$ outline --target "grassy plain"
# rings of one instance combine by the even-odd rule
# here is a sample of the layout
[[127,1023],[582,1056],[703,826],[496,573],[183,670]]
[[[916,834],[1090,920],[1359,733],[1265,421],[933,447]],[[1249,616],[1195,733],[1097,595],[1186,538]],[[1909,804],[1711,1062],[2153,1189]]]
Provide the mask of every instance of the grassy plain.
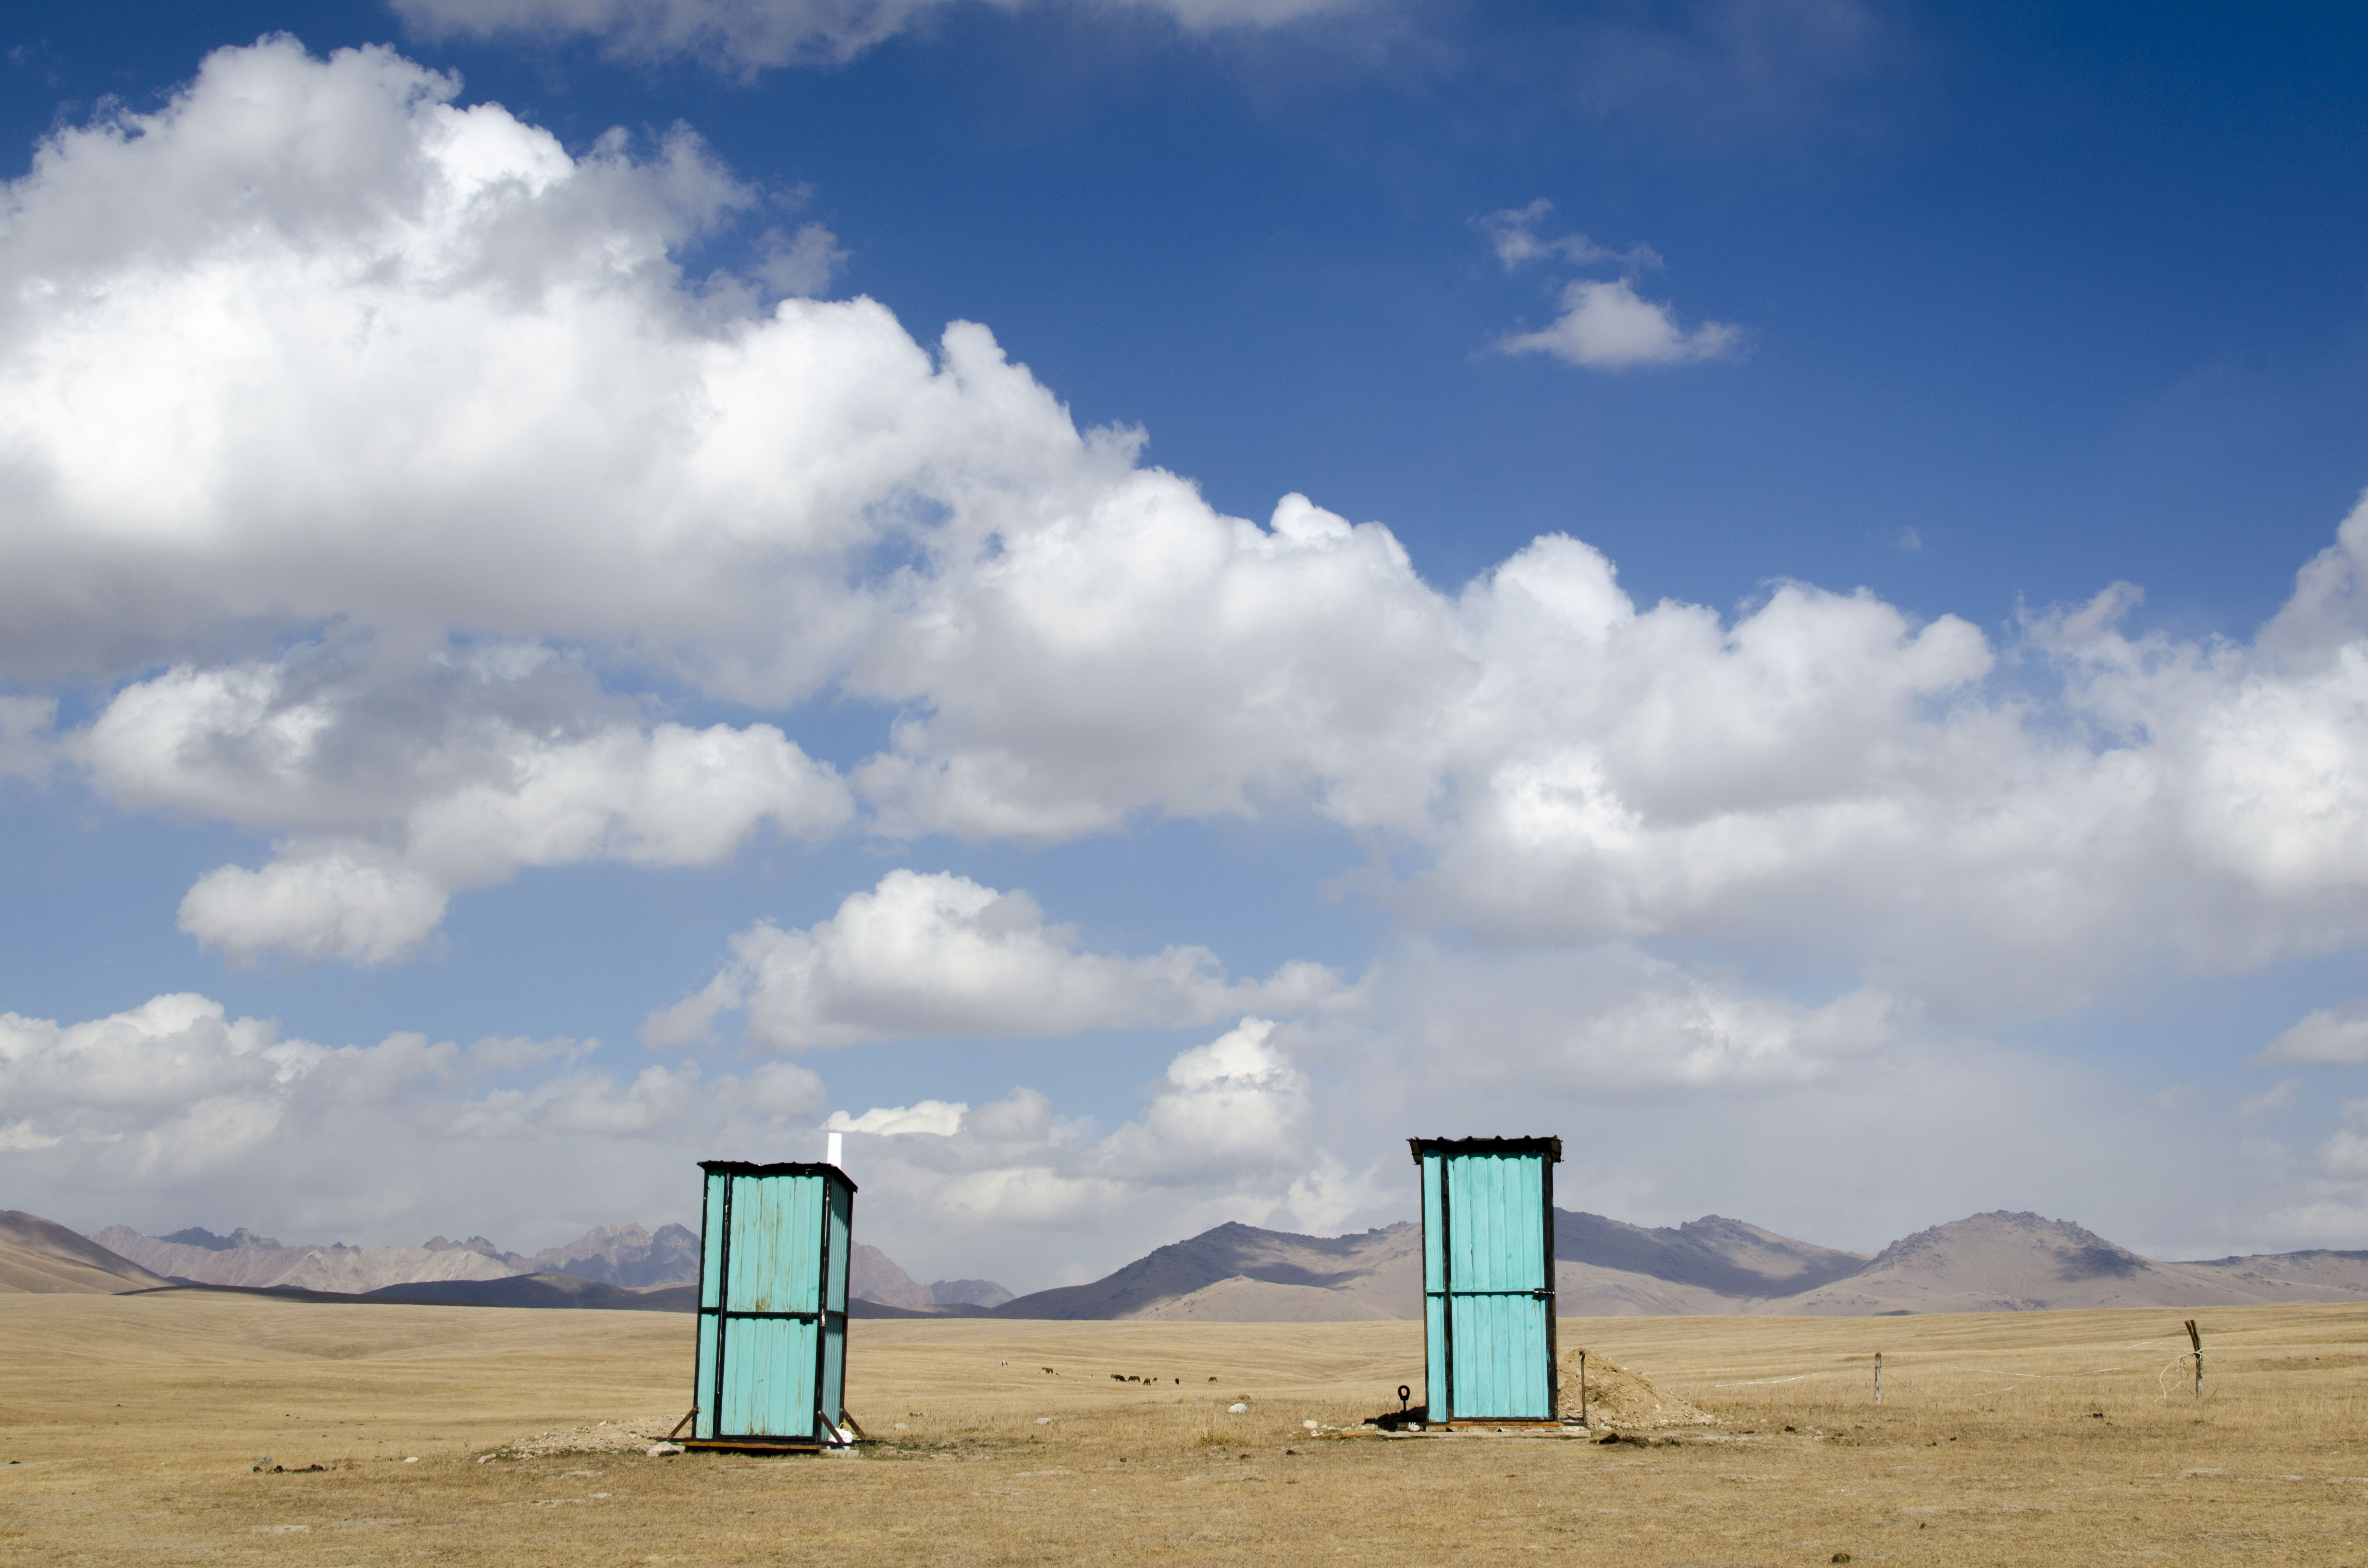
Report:
[[[1419,1339],[1410,1324],[1191,1324],[858,1322],[850,1406],[881,1443],[854,1458],[646,1457],[620,1435],[665,1431],[689,1404],[689,1319],[671,1314],[320,1304],[174,1292],[166,1295],[0,1297],[0,1562],[1008,1563],[1310,1562],[1427,1563],[1477,1557],[1633,1564],[2089,1562],[2368,1564],[2368,1305],[2280,1307],[2203,1313],[2209,1379],[2200,1405],[2180,1378],[2179,1312],[2144,1311],[1849,1319],[1702,1318],[1565,1321],[1561,1334],[1720,1416],[1721,1426],[1643,1443],[1507,1437],[1312,1437],[1303,1422],[1336,1426],[1394,1406],[1396,1383],[1420,1384]],[[1872,1353],[1884,1353],[1884,1404],[1873,1403]]]

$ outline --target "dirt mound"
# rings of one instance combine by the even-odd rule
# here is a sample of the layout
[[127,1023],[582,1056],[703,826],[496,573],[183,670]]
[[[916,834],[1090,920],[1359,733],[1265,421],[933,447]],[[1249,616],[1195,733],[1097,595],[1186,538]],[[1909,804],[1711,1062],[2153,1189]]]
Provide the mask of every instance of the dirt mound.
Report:
[[[1590,1425],[1629,1429],[1716,1425],[1717,1418],[1671,1395],[1662,1393],[1648,1380],[1593,1352],[1586,1352],[1586,1403]],[[1563,1350],[1559,1357],[1559,1415],[1575,1419],[1581,1414],[1580,1348]]]
[[646,1453],[652,1446],[666,1442],[666,1434],[679,1424],[680,1418],[652,1415],[632,1419],[548,1430],[481,1453],[477,1461],[533,1460],[629,1452]]
[[133,1262],[51,1221],[20,1210],[0,1210],[0,1292],[104,1294],[164,1286],[167,1281]]

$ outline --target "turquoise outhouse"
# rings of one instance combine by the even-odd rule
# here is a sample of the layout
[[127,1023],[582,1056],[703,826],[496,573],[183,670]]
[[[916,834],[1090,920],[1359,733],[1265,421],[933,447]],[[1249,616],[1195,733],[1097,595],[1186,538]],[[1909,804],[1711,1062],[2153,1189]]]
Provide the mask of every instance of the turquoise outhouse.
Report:
[[1559,1138],[1409,1139],[1421,1180],[1428,1415],[1431,1424],[1557,1420],[1552,1166],[1562,1158]]
[[844,1422],[844,1374],[853,1183],[834,1165],[705,1161],[693,1444],[729,1448],[812,1448],[834,1442]]

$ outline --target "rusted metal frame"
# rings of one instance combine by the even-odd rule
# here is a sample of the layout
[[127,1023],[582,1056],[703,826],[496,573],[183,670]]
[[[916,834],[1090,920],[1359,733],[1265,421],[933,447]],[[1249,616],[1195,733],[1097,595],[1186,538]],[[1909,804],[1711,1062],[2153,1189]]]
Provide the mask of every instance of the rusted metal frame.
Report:
[[1562,1156],[1562,1140],[1557,1136],[1525,1136],[1521,1137],[1470,1138],[1458,1140],[1408,1138],[1417,1165],[1426,1152],[1461,1154],[1543,1153],[1554,1163],[1559,1163]]
[[[827,1317],[830,1292],[832,1178],[825,1175],[820,1181],[819,1266],[816,1282],[817,1308],[814,1317],[816,1330],[813,1375],[814,1435],[819,1439],[826,1429],[835,1436],[837,1426],[822,1408],[829,1342]],[[851,1232],[851,1201],[849,1223]]]
[[1452,1423],[1455,1414],[1454,1301],[1451,1198],[1451,1165],[1449,1156],[1442,1152],[1439,1154],[1440,1239],[1443,1370],[1447,1394],[1447,1419]]
[[[709,1205],[705,1183],[712,1177],[702,1167],[700,1267],[701,1275],[700,1292],[703,1299]],[[694,1437],[696,1417],[710,1392],[700,1388],[696,1358],[696,1337],[694,1346],[694,1402],[686,1420],[693,1423]],[[700,1299],[695,1297],[694,1333],[703,1330],[708,1312]],[[717,1324],[717,1337],[720,1346],[722,1333],[720,1316]],[[677,1423],[676,1430],[679,1431],[682,1423]],[[719,1283],[719,1306],[722,1301]]]
[[765,1164],[739,1161],[700,1161],[701,1170],[711,1174],[765,1176],[820,1176],[836,1178],[852,1193],[857,1186],[837,1167],[816,1162],[782,1162]]
[[728,1335],[733,1197],[735,1173],[728,1169],[723,1172],[723,1187],[719,1221],[722,1231],[718,1255],[716,1324],[713,1387],[714,1409],[713,1432],[718,1440],[725,1436],[723,1421],[723,1393]]
[[1548,1417],[1559,1420],[1559,1372],[1557,1338],[1558,1289],[1554,1252],[1554,1160],[1542,1160],[1543,1193],[1543,1297],[1546,1305],[1546,1405]]
[[820,1304],[825,1313],[824,1322],[818,1329],[818,1338],[826,1340],[831,1319],[836,1319],[840,1339],[839,1362],[840,1369],[839,1420],[853,1426],[860,1440],[869,1441],[867,1435],[847,1412],[845,1380],[849,1319],[847,1308],[851,1302],[851,1276],[853,1217],[853,1200],[857,1188],[852,1182],[840,1174],[837,1178],[844,1187],[848,1194],[847,1225],[848,1232],[848,1267],[849,1274],[840,1308],[834,1312],[829,1307],[830,1278],[826,1269],[823,1283],[824,1294]]
[[[708,1405],[721,1429],[720,1374],[723,1338],[722,1309],[725,1300],[723,1268],[723,1256],[728,1250],[729,1224],[719,1220],[722,1231],[718,1237],[719,1265],[717,1280],[718,1301],[716,1309],[709,1309],[701,1302],[695,1302],[695,1324],[703,1329],[706,1318],[715,1316],[716,1376],[713,1387],[705,1391],[698,1387],[698,1372],[694,1354],[694,1404],[685,1419],[694,1423],[704,1400],[712,1400]],[[711,1210],[704,1182],[717,1175],[702,1164],[700,1267],[702,1272],[700,1293],[703,1297],[708,1215]],[[728,1202],[729,1176],[723,1177]]]

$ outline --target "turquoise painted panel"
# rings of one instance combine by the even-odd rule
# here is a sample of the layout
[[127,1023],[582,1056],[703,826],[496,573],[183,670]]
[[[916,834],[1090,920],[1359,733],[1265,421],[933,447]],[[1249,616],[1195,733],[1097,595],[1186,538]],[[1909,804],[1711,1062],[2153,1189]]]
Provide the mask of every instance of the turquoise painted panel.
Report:
[[1447,1338],[1448,1309],[1444,1295],[1427,1295],[1425,1302],[1426,1368],[1425,1403],[1433,1420],[1447,1420],[1450,1415],[1447,1381],[1440,1375],[1447,1366]]
[[705,1172],[700,1298],[696,1362],[696,1437],[726,1442],[739,1438],[817,1439],[816,1407],[834,1424],[843,1418],[845,1321],[852,1239],[852,1185],[834,1167],[803,1165],[757,1165],[714,1161]]
[[1481,1418],[1547,1419],[1554,1415],[1547,1333],[1547,1302],[1524,1295],[1477,1295],[1455,1297],[1455,1415]]
[[1512,1151],[1456,1153],[1427,1149],[1419,1152],[1424,1233],[1427,1393],[1432,1419],[1551,1419],[1555,1414],[1546,1163],[1544,1154]]
[[712,1439],[717,1434],[715,1384],[715,1361],[720,1319],[716,1314],[702,1312],[697,1318],[698,1326],[694,1398],[697,1413],[693,1425],[693,1437],[701,1439]]
[[825,1417],[834,1425],[843,1419],[846,1321],[842,1319],[825,1319],[822,1365],[823,1383],[818,1405]]
[[813,1321],[790,1318],[726,1318],[724,1322],[724,1385],[721,1415],[724,1432],[733,1437],[804,1437],[814,1436],[816,1327]]
[[1424,1157],[1420,1165],[1425,1276],[1427,1290],[1443,1290],[1443,1246],[1445,1233],[1440,1208],[1444,1161],[1432,1153]]
[[829,1276],[825,1284],[824,1299],[827,1310],[836,1313],[846,1312],[851,1256],[850,1242],[852,1193],[833,1183],[828,1193],[825,1259]]
[[824,1180],[818,1176],[785,1176],[758,1177],[735,1176],[731,1199],[731,1251],[728,1266],[728,1310],[734,1312],[818,1312]]
[[1544,1199],[1541,1158],[1534,1155],[1453,1155],[1443,1161],[1449,1187],[1451,1262],[1450,1276],[1457,1291],[1526,1290],[1546,1288]]
[[701,1291],[700,1305],[706,1310],[720,1306],[719,1292],[722,1281],[721,1258],[724,1228],[723,1221],[725,1189],[728,1177],[723,1174],[710,1173],[705,1176],[702,1236]]
[[1448,1366],[1447,1346],[1448,1309],[1443,1291],[1443,1229],[1440,1210],[1444,1164],[1438,1155],[1426,1155],[1420,1163],[1425,1280],[1426,1384],[1424,1400],[1433,1419],[1445,1420],[1449,1415],[1448,1380],[1442,1375]]

